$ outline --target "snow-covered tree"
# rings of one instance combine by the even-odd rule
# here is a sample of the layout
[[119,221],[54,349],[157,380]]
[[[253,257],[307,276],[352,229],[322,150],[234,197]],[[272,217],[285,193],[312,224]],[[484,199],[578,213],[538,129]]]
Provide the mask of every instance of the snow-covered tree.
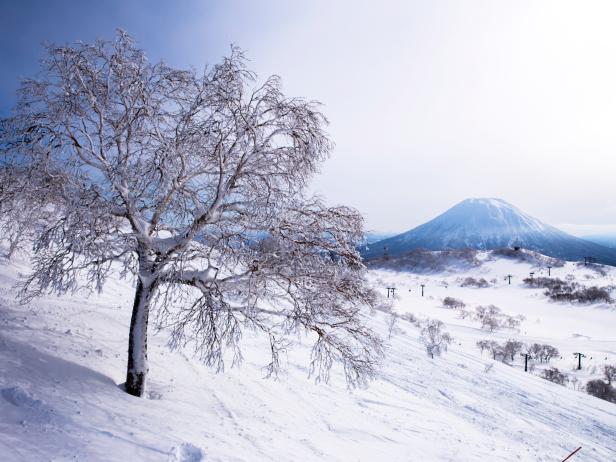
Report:
[[542,356],[543,349],[543,345],[536,343],[534,343],[528,347],[528,352],[532,357],[532,358],[536,360],[539,359],[542,363],[543,361],[543,354]]
[[192,344],[205,363],[222,369],[227,358],[240,361],[239,340],[245,328],[261,331],[269,340],[271,355],[268,373],[277,373],[280,352],[288,346],[285,335],[302,330],[314,340],[310,370],[317,378],[326,379],[332,363],[341,362],[350,385],[360,384],[372,376],[382,351],[380,339],[365,325],[366,308],[374,305],[376,297],[365,281],[365,269],[356,248],[363,236],[361,215],[346,206],[330,207],[305,193],[307,183],[333,148],[324,128],[327,122],[316,103],[283,95],[279,78],[274,75],[258,85],[255,75],[246,68],[242,52],[235,47],[224,61],[201,72],[175,69],[163,63],[151,63],[126,33],[119,31],[116,40],[49,48],[39,78],[23,82],[14,115],[2,121],[0,144],[3,177],[10,177],[11,186],[1,190],[2,218],[12,218],[28,229],[34,242],[33,271],[25,281],[23,293],[26,298],[49,292],[62,293],[84,287],[100,290],[114,270],[137,277],[130,329],[126,390],[132,395],[143,396],[148,369],[147,356],[148,321],[170,330],[173,348]]
[[443,327],[444,325],[442,321],[433,319],[427,319],[422,325],[420,332],[420,340],[425,345],[427,353],[433,359],[435,355],[440,356],[443,351],[446,351],[448,346],[451,342],[452,338],[449,333],[443,331]]
[[524,344],[517,340],[513,339],[509,339],[504,343],[503,348],[505,354],[510,357],[511,361],[514,361],[516,355],[524,349]]
[[552,358],[559,355],[560,353],[558,349],[550,345],[544,343],[541,353],[542,358],[547,362],[549,362],[551,358]]
[[488,330],[492,332],[499,329],[501,326],[501,320],[502,314],[500,308],[494,305],[490,305],[486,306],[478,306],[476,309],[476,317],[480,320],[482,328]]
[[481,354],[483,354],[483,352],[490,349],[490,344],[488,340],[479,340],[481,341],[477,341],[476,344],[477,348],[480,349]]
[[612,385],[612,382],[616,382],[616,366],[614,365],[605,365],[604,368],[604,374],[606,378],[608,385]]
[[507,357],[502,346],[497,342],[493,340],[491,340],[487,342],[487,348],[490,352],[492,355],[492,357],[495,361],[497,358],[501,358],[501,360],[505,360]]

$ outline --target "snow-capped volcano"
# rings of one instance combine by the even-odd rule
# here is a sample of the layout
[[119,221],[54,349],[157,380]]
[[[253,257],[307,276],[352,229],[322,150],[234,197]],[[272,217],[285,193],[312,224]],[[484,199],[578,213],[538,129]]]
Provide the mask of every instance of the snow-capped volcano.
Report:
[[365,258],[381,257],[386,251],[389,256],[400,255],[417,248],[436,250],[464,248],[491,249],[516,246],[540,252],[547,255],[567,260],[581,260],[588,256],[593,256],[599,262],[616,266],[616,250],[605,247],[568,234],[531,216],[514,206],[501,199],[491,198],[472,198],[464,200],[432,220],[411,230],[396,236],[366,246],[362,251]]

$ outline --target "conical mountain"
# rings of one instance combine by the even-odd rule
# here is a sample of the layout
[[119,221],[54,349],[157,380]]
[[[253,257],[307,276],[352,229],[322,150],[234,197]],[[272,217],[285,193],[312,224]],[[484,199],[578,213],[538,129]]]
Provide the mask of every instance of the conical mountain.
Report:
[[385,252],[390,256],[401,255],[418,248],[434,250],[469,248],[484,250],[517,246],[566,260],[582,260],[588,256],[592,256],[600,263],[616,265],[616,250],[570,235],[527,214],[518,208],[501,199],[491,198],[474,198],[464,200],[432,220],[404,233],[369,245],[362,249],[362,255],[367,259],[383,256]]

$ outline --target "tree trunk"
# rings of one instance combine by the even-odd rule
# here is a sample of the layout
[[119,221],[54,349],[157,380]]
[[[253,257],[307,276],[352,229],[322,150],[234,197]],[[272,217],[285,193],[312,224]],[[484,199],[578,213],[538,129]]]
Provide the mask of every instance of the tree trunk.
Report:
[[148,371],[147,352],[147,331],[149,312],[149,306],[154,289],[151,283],[144,284],[141,278],[138,276],[130,327],[126,383],[125,384],[125,389],[127,393],[139,397],[143,396],[145,392],[145,385]]

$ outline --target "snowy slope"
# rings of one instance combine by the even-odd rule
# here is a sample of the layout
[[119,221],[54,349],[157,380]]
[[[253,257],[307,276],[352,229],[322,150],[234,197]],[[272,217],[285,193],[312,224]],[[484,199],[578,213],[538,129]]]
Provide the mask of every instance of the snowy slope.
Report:
[[480,249],[491,249],[516,246],[540,252],[547,255],[568,260],[581,260],[587,256],[593,256],[603,263],[616,265],[616,249],[612,249],[575,237],[530,216],[516,207],[500,199],[488,198],[466,199],[432,220],[405,233],[368,245],[361,253],[367,258],[382,257],[385,246],[390,256],[400,255],[418,248],[435,250],[469,248]]
[[[560,368],[570,368],[572,348],[609,355],[616,363],[615,313],[613,305],[577,306],[548,303],[539,292],[518,285],[531,266],[499,259],[467,273],[500,280],[489,289],[464,289],[456,286],[456,278],[467,274],[423,277],[386,271],[374,271],[371,278],[379,291],[393,283],[399,288],[394,310],[443,319],[456,340],[445,356],[431,360],[425,354],[414,325],[400,320],[389,345],[381,377],[365,390],[348,391],[338,370],[329,385],[315,384],[306,377],[307,345],[297,347],[289,356],[289,371],[277,381],[263,378],[265,342],[249,334],[244,339],[245,364],[218,375],[187,355],[167,351],[163,332],[150,339],[151,376],[148,400],[125,395],[116,385],[123,381],[131,292],[130,283],[114,279],[105,289],[105,295],[87,298],[82,295],[44,298],[22,307],[15,302],[12,286],[25,264],[0,267],[0,461],[200,461],[558,461],[578,446],[584,447],[574,461],[616,461],[616,406],[572,389],[552,384],[533,375],[481,356],[473,344],[480,337],[508,338],[514,332],[485,333],[470,321],[458,319],[453,311],[441,308],[442,296],[458,296],[470,304],[492,301],[508,312],[527,314],[519,336],[556,344],[565,353]],[[578,279],[596,278],[596,273],[569,265],[557,271],[573,272]],[[377,312],[371,322],[387,336],[386,316]],[[501,276],[509,272],[515,275],[513,286],[504,285]],[[421,297],[417,290],[419,283],[426,284],[426,297]],[[581,372],[585,378],[597,373],[589,367]],[[615,273],[609,273],[604,282],[612,281]]]

